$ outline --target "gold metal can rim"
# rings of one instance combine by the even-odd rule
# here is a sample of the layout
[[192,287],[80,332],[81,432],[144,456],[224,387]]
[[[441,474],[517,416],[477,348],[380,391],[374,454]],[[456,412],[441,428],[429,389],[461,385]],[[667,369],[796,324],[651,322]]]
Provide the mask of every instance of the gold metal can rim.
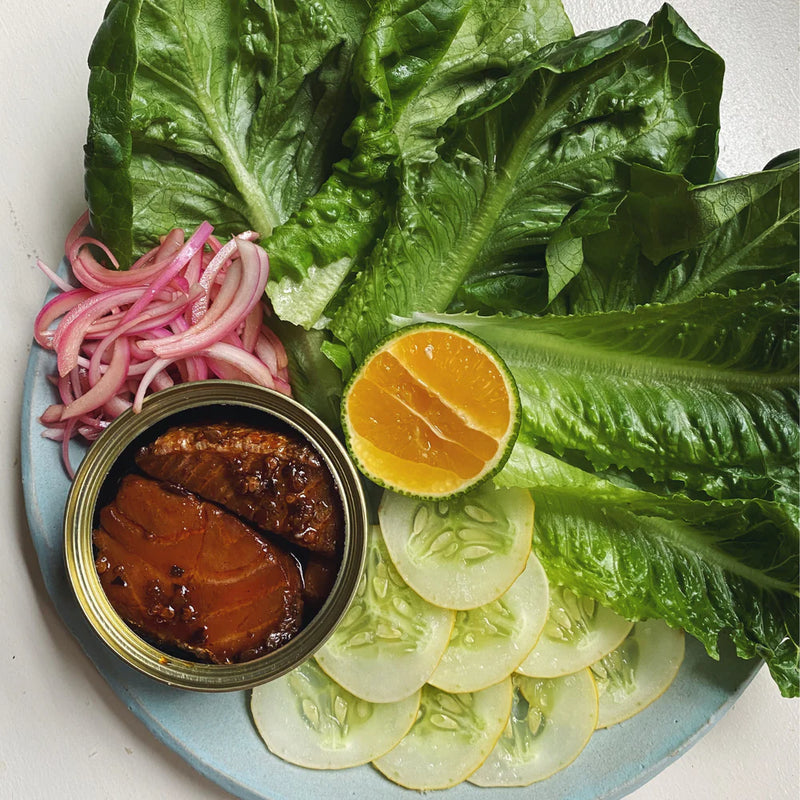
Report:
[[[254,384],[227,380],[209,380],[173,386],[148,396],[138,414],[129,409],[114,420],[89,449],[77,471],[67,499],[64,524],[65,558],[68,576],[78,602],[89,623],[107,646],[135,669],[168,685],[203,691],[229,691],[249,688],[283,675],[310,657],[327,639],[347,609],[358,586],[366,554],[367,517],[366,504],[360,478],[343,444],[323,422],[293,398]],[[251,661],[228,664],[208,664],[187,660],[161,651],[137,635],[116,612],[104,592],[96,570],[92,541],[94,512],[103,484],[128,445],[156,424],[187,411],[211,406],[249,409],[277,419],[300,433],[325,461],[339,490],[344,516],[345,541],[340,568],[331,592],[320,610],[296,636],[275,651]]]

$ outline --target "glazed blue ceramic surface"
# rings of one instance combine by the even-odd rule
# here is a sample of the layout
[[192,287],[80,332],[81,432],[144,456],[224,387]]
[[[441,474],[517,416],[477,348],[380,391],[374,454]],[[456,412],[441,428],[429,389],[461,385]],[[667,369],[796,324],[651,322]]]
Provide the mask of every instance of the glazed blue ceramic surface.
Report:
[[[419,794],[394,785],[369,766],[340,771],[316,771],[295,767],[272,756],[259,738],[249,713],[249,692],[214,694],[197,693],[162,685],[127,666],[103,644],[85,620],[72,593],[64,567],[63,517],[70,481],[61,464],[59,444],[43,438],[38,416],[57,398],[47,376],[55,372],[55,357],[34,344],[26,373],[22,425],[22,475],[29,526],[46,586],[61,617],[110,686],[156,737],[229,792],[246,800],[305,800],[310,797],[403,800]],[[695,743],[726,711],[750,681],[761,663],[738,660],[729,649],[718,663],[709,658],[697,640],[687,636],[686,656],[677,678],[665,695],[631,720],[596,733],[574,764],[533,788],[487,789],[465,783],[437,794],[450,800],[517,800],[535,795],[543,800],[610,800],[623,797],[646,782]],[[86,449],[74,444],[72,451],[73,466],[77,466]]]

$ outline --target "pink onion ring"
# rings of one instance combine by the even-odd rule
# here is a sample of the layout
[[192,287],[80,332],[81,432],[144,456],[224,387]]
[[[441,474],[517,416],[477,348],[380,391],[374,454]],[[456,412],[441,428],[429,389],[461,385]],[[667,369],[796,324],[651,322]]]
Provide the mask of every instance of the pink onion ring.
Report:
[[[285,349],[266,323],[270,312],[264,294],[269,272],[269,260],[264,250],[253,242],[259,235],[249,230],[222,244],[213,234],[211,225],[204,221],[186,241],[181,229],[170,230],[158,245],[136,260],[130,269],[119,269],[112,253],[101,242],[84,234],[89,218],[85,213],[68,233],[64,248],[78,287],[74,288],[40,261],[39,265],[60,292],[38,312],[34,325],[35,342],[56,353],[58,373],[53,379],[59,398],[40,417],[45,436],[60,442],[66,470],[72,476],[68,442],[77,435],[91,442],[116,417],[128,409],[138,411],[148,394],[182,381],[202,380],[216,376],[250,381],[290,394]],[[102,266],[91,249],[99,249],[113,268]]]

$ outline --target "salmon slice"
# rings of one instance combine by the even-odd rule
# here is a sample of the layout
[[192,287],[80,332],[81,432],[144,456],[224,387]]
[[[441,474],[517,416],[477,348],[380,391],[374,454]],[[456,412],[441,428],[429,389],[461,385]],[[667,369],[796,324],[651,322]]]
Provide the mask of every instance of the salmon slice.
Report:
[[280,647],[300,630],[303,607],[303,580],[297,560],[277,544],[263,539],[257,532],[230,513],[191,494],[148,478],[130,475],[123,479],[115,499],[101,510],[99,527],[93,532],[98,575],[110,602],[127,624],[160,646],[172,646],[215,664],[248,661]]
[[178,485],[235,513],[264,530],[274,533],[308,550],[329,555],[340,553],[343,541],[343,513],[340,499],[328,467],[310,445],[300,438],[246,426],[223,423],[174,427],[136,454],[136,464],[149,476]]

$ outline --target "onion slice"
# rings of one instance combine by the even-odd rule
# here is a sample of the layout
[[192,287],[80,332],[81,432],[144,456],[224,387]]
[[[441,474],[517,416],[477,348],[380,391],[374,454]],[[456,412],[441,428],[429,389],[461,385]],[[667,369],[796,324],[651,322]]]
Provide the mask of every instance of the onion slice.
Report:
[[234,240],[238,245],[239,257],[226,271],[225,282],[219,293],[204,315],[186,331],[148,344],[159,358],[170,358],[184,356],[190,352],[203,349],[222,340],[239,326],[257,305],[264,293],[269,272],[268,258],[263,249],[251,242]]
[[61,414],[61,422],[76,417],[94,410],[110,401],[126,379],[130,358],[130,351],[127,341],[124,337],[116,340],[108,368],[91,387],[88,391],[78,397],[64,408]]
[[[181,229],[170,230],[158,245],[137,259],[129,269],[120,269],[108,247],[84,233],[89,217],[85,213],[69,232],[64,246],[73,277],[80,284],[75,288],[40,261],[39,265],[60,292],[38,312],[34,325],[34,338],[39,346],[56,352],[57,376],[52,379],[59,399],[42,412],[43,435],[61,443],[62,459],[71,478],[74,473],[69,457],[69,441],[77,436],[91,442],[115,418],[129,408],[138,413],[148,394],[176,383],[218,377],[250,381],[290,395],[286,353],[278,337],[266,324],[270,311],[266,303],[265,289],[269,274],[269,258],[256,241],[258,234],[249,230],[223,243],[212,235],[213,227],[205,221],[186,239]],[[94,255],[100,250],[111,267],[104,267]]]

